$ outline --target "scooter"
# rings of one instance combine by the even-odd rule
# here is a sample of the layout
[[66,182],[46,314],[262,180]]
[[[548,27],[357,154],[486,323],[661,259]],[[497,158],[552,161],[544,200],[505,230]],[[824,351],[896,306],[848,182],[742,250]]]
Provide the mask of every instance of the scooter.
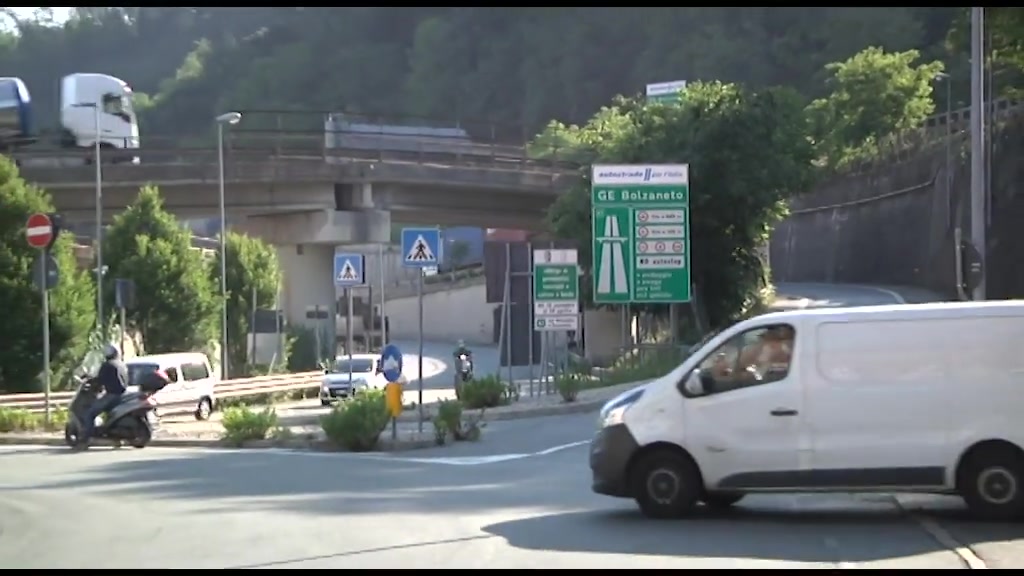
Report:
[[473,373],[473,366],[471,358],[466,354],[459,354],[459,374],[462,382],[466,382],[472,379]]
[[[151,378],[139,385],[139,392],[126,392],[119,403],[108,412],[104,422],[95,426],[91,438],[105,438],[113,441],[115,447],[119,447],[126,442],[136,448],[143,448],[150,442],[155,422],[156,401],[151,397],[168,383],[163,378]],[[91,407],[96,401],[102,388],[93,378],[75,377],[79,382],[79,386],[71,402],[68,412],[68,421],[65,427],[65,443],[72,448],[88,448],[88,444],[81,441],[82,422]]]

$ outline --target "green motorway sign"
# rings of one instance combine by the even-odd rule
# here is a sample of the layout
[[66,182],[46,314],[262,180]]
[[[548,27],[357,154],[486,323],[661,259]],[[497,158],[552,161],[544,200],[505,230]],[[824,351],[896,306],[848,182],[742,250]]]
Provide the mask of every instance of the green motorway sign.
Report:
[[666,82],[650,84],[646,85],[646,98],[648,102],[665,103],[678,102],[680,99],[680,92],[686,88],[686,81],[674,81],[670,82]]
[[592,171],[592,214],[594,302],[604,304],[647,303],[678,303],[691,301],[688,165],[677,165],[594,165]]

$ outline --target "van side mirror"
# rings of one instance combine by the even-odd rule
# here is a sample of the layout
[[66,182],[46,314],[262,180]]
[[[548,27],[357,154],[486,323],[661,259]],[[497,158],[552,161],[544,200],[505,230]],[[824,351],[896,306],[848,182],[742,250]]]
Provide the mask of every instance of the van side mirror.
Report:
[[325,368],[323,371],[324,374],[326,375],[330,374],[330,370]]
[[708,374],[704,373],[699,369],[694,369],[686,378],[679,382],[677,387],[681,393],[687,396],[696,397],[712,393],[714,389],[714,379]]

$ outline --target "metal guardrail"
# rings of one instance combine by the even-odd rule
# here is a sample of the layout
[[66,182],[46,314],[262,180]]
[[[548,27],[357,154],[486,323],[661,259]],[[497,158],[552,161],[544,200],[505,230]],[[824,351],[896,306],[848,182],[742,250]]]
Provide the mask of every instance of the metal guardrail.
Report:
[[[457,139],[439,143],[439,138],[419,139],[385,134],[368,136],[360,135],[363,140],[353,141],[346,147],[326,147],[323,132],[316,133],[250,129],[237,129],[227,133],[225,139],[225,157],[228,164],[241,162],[310,161],[342,162],[349,161],[398,162],[464,167],[486,167],[522,171],[549,172],[574,172],[581,166],[578,162],[559,158],[557,153],[547,153],[544,158],[530,158],[522,146],[494,143],[480,143]],[[192,165],[217,165],[218,148],[204,143],[183,143],[179,140],[155,137],[143,137],[141,149],[104,148],[101,153],[102,163],[137,164],[144,166],[185,164]],[[93,163],[94,153],[93,148],[61,148],[54,142],[44,142],[38,146],[15,151],[9,154],[23,167],[29,169],[56,169]]]
[[[324,372],[316,371],[292,374],[228,380],[216,384],[214,390],[215,399],[232,398],[315,388],[321,385]],[[45,408],[45,395],[40,393],[12,394],[0,396],[0,409],[19,409],[31,412],[42,412]],[[50,395],[51,407],[66,407],[73,397],[75,392],[55,392]]]

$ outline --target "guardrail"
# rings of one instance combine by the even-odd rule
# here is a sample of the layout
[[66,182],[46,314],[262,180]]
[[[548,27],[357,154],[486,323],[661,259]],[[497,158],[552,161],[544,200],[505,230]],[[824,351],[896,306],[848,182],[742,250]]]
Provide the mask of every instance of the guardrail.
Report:
[[[473,167],[488,167],[524,171],[565,172],[577,171],[579,162],[566,158],[560,158],[556,151],[546,153],[544,158],[530,158],[522,146],[499,143],[481,143],[460,139],[414,138],[391,135],[348,135],[343,147],[327,147],[324,133],[296,132],[252,129],[248,130],[238,129],[226,133],[224,145],[225,159],[228,164],[249,161],[264,162],[314,160],[333,162],[355,161],[398,162]],[[184,143],[171,139],[143,136],[141,148],[106,147],[101,150],[101,163],[129,164],[136,163],[142,166],[187,164],[192,165],[217,165],[219,149],[206,143]],[[92,164],[95,153],[93,148],[62,148],[54,141],[46,141],[38,146],[19,150],[9,153],[22,167],[32,169],[53,169]]]
[[[293,391],[319,387],[323,377],[322,371],[229,380],[217,384],[214,391],[216,399],[233,398],[263,394]],[[41,412],[45,410],[45,395],[40,393],[12,394],[0,396],[0,409],[20,409],[32,412]],[[73,397],[75,392],[55,392],[50,395],[51,407],[66,407]]]

